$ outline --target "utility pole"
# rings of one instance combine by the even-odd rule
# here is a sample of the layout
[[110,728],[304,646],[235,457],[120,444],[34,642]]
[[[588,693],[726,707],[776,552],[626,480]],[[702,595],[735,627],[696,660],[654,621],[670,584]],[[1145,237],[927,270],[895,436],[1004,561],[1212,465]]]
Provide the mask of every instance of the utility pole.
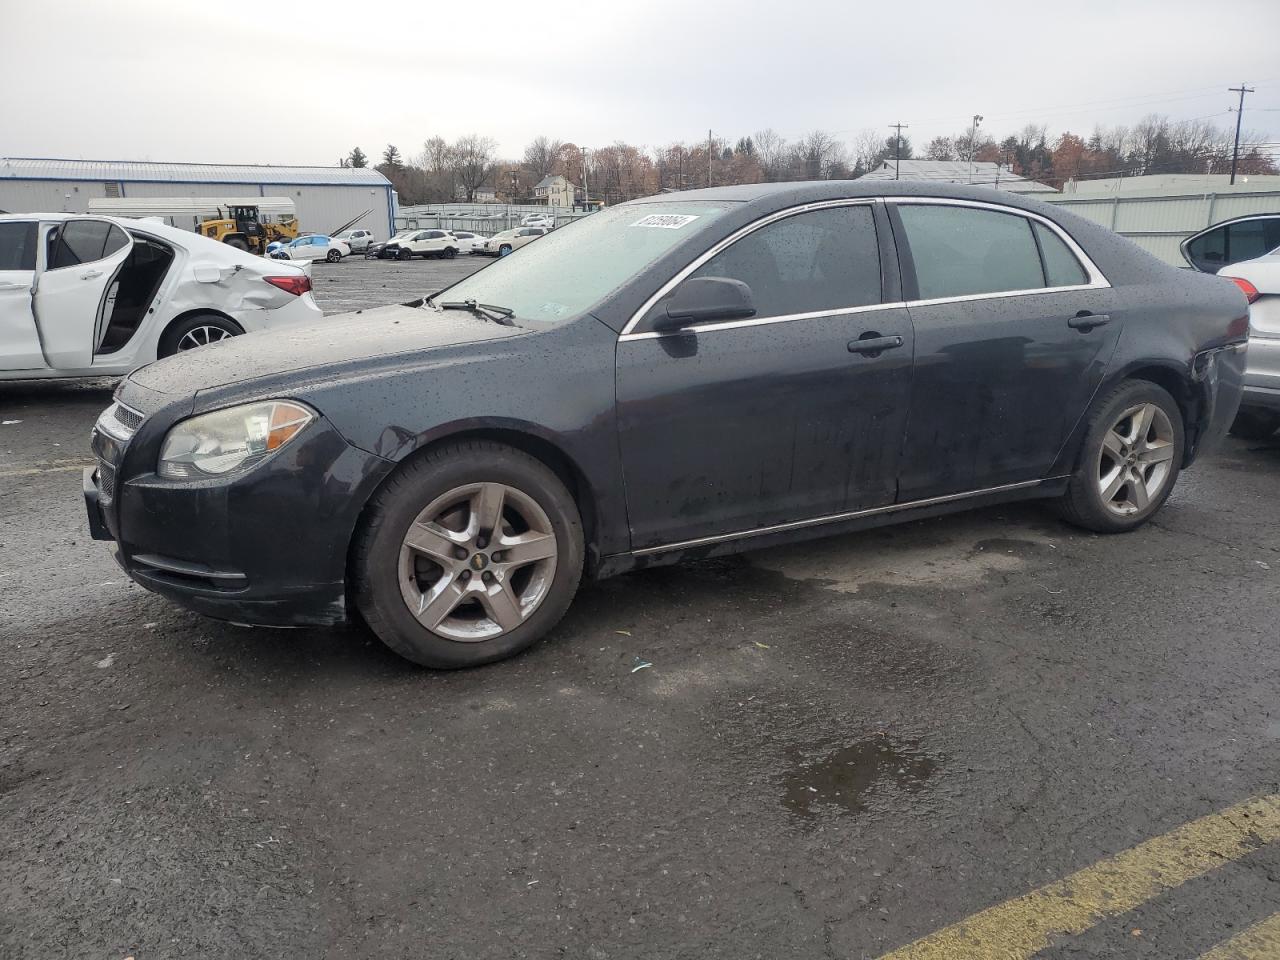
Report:
[[707,186],[710,187],[712,182],[712,131],[710,128],[708,131],[707,151],[708,157],[707,182]]
[[969,158],[969,174],[968,179],[969,183],[973,183],[973,167],[974,157],[976,150],[976,133],[979,125],[984,118],[980,115],[974,115],[971,128]]
[[1237,111],[1237,118],[1229,183],[1234,186],[1237,169],[1239,145],[1243,110],[1243,104],[1245,93],[1254,92],[1254,88],[1247,87],[1242,81],[1240,88],[1229,88],[1229,92],[1239,92],[1239,105]]
[[589,194],[587,174],[587,148],[583,147],[581,151],[583,183],[584,201],[584,209],[589,211],[590,207],[589,200]]
[[895,180],[899,179],[901,153],[902,140],[901,130],[905,128],[909,128],[909,125],[899,122],[888,126],[896,131],[895,148]]

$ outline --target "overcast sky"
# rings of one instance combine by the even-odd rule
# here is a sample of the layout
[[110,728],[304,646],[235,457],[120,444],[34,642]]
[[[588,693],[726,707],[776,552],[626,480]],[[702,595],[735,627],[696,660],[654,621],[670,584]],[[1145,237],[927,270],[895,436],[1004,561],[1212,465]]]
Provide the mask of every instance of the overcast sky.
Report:
[[1131,123],[1150,111],[1234,124],[1228,87],[1245,81],[1259,89],[1246,100],[1245,125],[1280,141],[1280,1],[1237,0],[1228,8],[1193,1],[1084,0],[1074,5],[879,0],[865,4],[840,0],[666,0],[602,3],[277,0],[0,0],[0,155],[105,159],[331,164],[357,144],[374,157],[390,141],[411,159],[427,136],[478,133],[498,139],[503,156],[516,157],[538,133],[595,147],[621,139],[644,146],[705,138],[708,127],[730,140],[768,126],[791,139],[819,127],[844,140],[901,119],[915,143],[964,129],[975,112],[986,116],[982,127],[998,137],[1034,121],[1087,134],[1093,123]]

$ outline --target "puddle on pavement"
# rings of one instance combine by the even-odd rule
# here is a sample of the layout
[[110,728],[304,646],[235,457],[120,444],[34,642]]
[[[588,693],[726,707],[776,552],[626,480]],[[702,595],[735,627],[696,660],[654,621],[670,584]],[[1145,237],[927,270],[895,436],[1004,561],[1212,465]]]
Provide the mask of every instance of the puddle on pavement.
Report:
[[837,749],[824,758],[799,764],[783,778],[783,806],[801,817],[814,817],[824,809],[857,814],[865,809],[871,796],[887,788],[898,791],[917,792],[937,769],[937,760],[929,757],[912,745],[896,745],[886,737],[877,737]]

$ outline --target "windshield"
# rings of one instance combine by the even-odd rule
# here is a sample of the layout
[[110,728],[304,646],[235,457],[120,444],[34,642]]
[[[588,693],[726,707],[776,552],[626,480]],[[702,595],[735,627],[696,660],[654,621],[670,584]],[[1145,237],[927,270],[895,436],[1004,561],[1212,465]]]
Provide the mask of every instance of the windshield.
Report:
[[702,231],[724,213],[728,205],[706,202],[663,202],[608,208],[538,238],[514,254],[465,279],[435,297],[438,302],[471,300],[510,308],[518,319],[555,323],[584,312],[679,243]]

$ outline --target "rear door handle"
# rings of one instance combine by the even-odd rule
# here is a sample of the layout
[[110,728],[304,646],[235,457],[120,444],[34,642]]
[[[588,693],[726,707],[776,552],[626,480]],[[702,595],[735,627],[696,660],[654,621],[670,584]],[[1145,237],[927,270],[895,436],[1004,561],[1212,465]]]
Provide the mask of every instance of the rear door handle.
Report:
[[80,279],[85,280],[90,280],[98,278],[102,275],[102,271],[98,270],[92,270],[80,275]]
[[1082,331],[1087,331],[1097,327],[1105,325],[1109,323],[1111,319],[1109,315],[1099,315],[1083,312],[1071,318],[1067,322],[1069,327]]
[[877,336],[864,339],[849,340],[847,347],[849,352],[865,355],[874,354],[887,350],[901,347],[905,343],[902,336]]

